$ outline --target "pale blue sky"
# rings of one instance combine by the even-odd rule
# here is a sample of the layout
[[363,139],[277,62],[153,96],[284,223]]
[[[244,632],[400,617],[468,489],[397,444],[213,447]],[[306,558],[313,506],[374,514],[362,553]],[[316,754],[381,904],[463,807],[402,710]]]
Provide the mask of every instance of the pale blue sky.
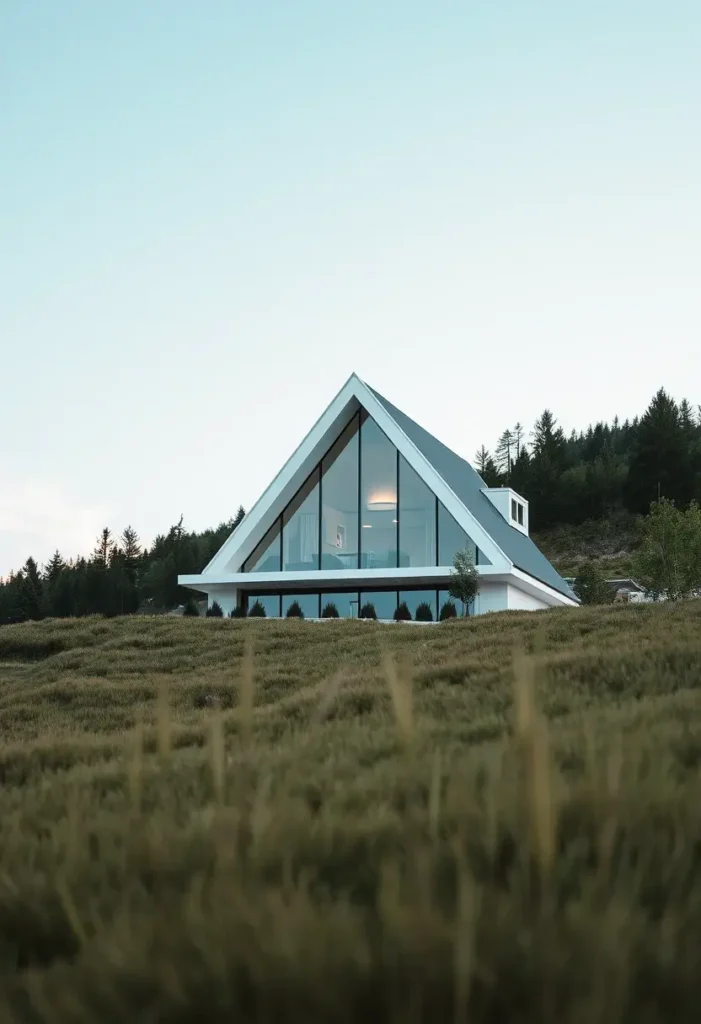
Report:
[[695,2],[486,0],[454,2],[283,2],[0,0],[0,575],[32,555],[44,562],[57,546],[66,556],[89,551],[99,527],[132,524],[147,541],[184,513],[187,527],[201,529],[251,505],[352,370],[466,457],[517,419],[529,425],[547,404],[568,431],[598,418],[639,414],[659,386],[701,402],[701,3]]

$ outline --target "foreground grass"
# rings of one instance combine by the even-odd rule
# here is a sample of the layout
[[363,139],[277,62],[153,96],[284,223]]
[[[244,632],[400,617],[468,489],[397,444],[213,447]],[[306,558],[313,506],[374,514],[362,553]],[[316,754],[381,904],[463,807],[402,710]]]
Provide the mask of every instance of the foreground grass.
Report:
[[7,1022],[355,1021],[560,1022],[697,1021],[701,985],[701,602],[671,605],[498,615],[432,627],[140,618],[27,624],[0,629],[0,1021]]

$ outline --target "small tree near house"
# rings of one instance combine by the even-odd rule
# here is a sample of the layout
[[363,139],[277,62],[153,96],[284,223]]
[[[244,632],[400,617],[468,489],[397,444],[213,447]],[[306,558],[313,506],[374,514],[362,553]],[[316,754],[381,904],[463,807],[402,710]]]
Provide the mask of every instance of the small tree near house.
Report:
[[475,598],[479,590],[479,575],[476,568],[473,555],[470,549],[466,548],[456,552],[453,563],[453,571],[450,578],[449,592],[451,597],[461,602],[462,606],[462,616],[466,616],[469,605]]
[[223,617],[223,610],[220,604],[215,600],[210,607],[206,610],[206,617]]

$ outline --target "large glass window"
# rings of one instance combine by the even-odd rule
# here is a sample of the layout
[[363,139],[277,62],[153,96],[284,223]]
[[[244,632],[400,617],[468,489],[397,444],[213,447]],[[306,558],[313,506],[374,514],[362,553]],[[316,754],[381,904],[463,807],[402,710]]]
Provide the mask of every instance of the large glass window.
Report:
[[283,516],[282,545],[282,570],[287,571],[311,571],[319,568],[319,481],[320,471],[318,466],[288,506]]
[[357,592],[348,592],[328,593],[324,592],[321,596],[321,609],[322,613],[326,604],[330,603],[334,604],[341,618],[349,618],[358,617],[359,609],[358,598],[359,596]]
[[[455,607],[457,616],[462,616],[462,603],[451,596],[449,590],[439,590],[438,595],[438,606],[439,614],[443,607],[447,603],[452,603]],[[474,601],[468,604],[467,611],[468,615],[473,614],[474,606]]]
[[476,565],[478,560],[476,546],[440,501],[438,507],[438,564],[442,566],[452,566],[456,551],[466,548],[471,551]]
[[416,610],[420,604],[425,603],[429,605],[433,619],[437,619],[436,598],[436,589],[428,590],[405,590],[399,592],[399,603],[405,602],[412,616],[412,620],[416,618]]
[[378,619],[389,620],[393,619],[397,606],[397,591],[365,591],[360,593],[360,609],[367,603],[371,603],[374,607]]
[[297,594],[282,594],[282,616],[285,618],[290,607],[295,601],[300,605],[304,618],[319,618],[319,592],[304,592]]
[[361,525],[361,568],[376,568],[397,567],[397,452],[386,436],[372,419],[366,416],[361,425],[361,499],[360,507]]
[[321,469],[322,519],[321,550],[321,569],[346,569],[357,568],[359,561],[358,542],[359,462],[359,416],[356,416],[340,436],[323,461]]
[[243,565],[242,572],[271,572],[280,571],[281,563],[281,544],[280,519],[278,518]]
[[399,566],[432,566],[436,564],[436,497],[404,458],[399,456]]
[[248,613],[257,601],[263,606],[267,617],[279,617],[280,613],[280,595],[248,594]]

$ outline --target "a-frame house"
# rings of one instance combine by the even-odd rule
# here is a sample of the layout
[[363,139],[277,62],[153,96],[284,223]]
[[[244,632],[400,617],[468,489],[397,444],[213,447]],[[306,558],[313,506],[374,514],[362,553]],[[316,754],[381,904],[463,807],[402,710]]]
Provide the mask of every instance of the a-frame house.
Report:
[[449,599],[448,586],[455,552],[466,547],[472,552],[480,575],[480,589],[470,613],[518,609],[534,610],[577,603],[576,596],[528,536],[528,503],[510,488],[488,488],[470,465],[353,374],[230,537],[199,575],[179,576],[180,584],[207,594],[209,603],[218,602],[226,614],[238,607],[248,612],[257,600],[269,616],[284,616],[293,600],[299,603],[306,618],[317,618],[330,601],[342,616],[357,616],[364,605],[372,604],[379,619],[391,619],[399,602],[406,602],[413,616],[418,606],[428,604],[434,620]]

